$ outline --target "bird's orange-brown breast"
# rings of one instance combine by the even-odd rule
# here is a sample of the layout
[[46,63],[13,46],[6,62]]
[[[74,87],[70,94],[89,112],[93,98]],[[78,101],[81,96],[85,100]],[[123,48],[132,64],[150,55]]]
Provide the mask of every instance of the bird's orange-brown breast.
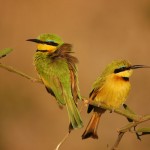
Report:
[[98,90],[98,92],[94,100],[95,102],[99,103],[99,105],[102,103],[108,106],[113,108],[114,109],[118,108],[121,105],[125,102],[127,97],[130,90],[130,85],[129,81],[124,79],[123,77],[119,76],[115,75],[117,74],[112,74],[108,76],[107,77],[107,78],[105,82],[102,87]]

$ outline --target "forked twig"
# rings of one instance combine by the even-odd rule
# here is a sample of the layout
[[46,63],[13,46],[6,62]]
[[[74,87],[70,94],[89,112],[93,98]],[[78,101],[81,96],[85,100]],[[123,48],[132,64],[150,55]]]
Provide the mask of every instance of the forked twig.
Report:
[[[130,133],[131,129],[131,128],[135,127],[139,124],[144,122],[150,120],[150,115],[146,115],[142,117],[141,118],[140,120],[135,122],[131,122],[125,126],[118,130],[119,134],[116,141],[114,145],[111,149],[112,150],[117,150],[117,149],[122,138],[125,133],[129,131]],[[135,133],[134,131],[133,133]]]

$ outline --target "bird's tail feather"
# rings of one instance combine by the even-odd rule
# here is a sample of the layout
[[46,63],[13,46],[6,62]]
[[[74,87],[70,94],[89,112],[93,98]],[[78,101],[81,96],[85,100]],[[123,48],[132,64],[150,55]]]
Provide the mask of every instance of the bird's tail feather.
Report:
[[99,139],[98,138],[97,132],[98,126],[100,119],[101,116],[104,111],[104,110],[100,112],[98,112],[94,111],[90,120],[82,136],[82,139],[85,139],[90,137],[95,139]]
[[[83,127],[83,123],[78,109],[73,99],[68,99],[67,97],[66,102],[66,104],[67,108],[70,121],[73,129],[76,128],[82,128]],[[71,129],[71,125],[69,128]]]

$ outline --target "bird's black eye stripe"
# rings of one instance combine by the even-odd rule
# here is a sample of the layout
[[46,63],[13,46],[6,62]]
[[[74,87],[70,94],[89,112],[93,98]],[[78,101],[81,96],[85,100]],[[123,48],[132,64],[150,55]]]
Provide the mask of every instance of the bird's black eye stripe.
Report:
[[122,71],[128,70],[131,68],[129,67],[120,67],[122,68],[115,69],[114,72],[115,73],[124,72]]
[[53,46],[58,46],[60,44],[53,42],[55,41],[44,41],[37,39],[29,39],[26,41],[29,41],[41,44],[45,44]]
[[46,42],[48,41],[43,41],[36,39],[35,40],[36,43],[51,45],[54,46],[58,46],[59,44],[52,41]]
[[45,44],[54,46],[58,46],[60,44],[53,42],[46,42],[42,43]]
[[60,44],[50,41],[51,42],[41,41],[38,43],[45,44],[54,46],[58,46]]

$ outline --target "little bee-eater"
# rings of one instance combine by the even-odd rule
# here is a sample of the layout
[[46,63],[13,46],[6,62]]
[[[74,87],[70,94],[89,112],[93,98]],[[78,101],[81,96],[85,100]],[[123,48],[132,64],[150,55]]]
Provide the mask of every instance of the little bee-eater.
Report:
[[[120,60],[118,61],[114,61],[106,67],[102,74],[98,77],[96,81],[94,82],[92,90],[89,96],[90,102],[95,102],[99,107],[102,103],[103,104],[109,107],[113,110],[120,107],[126,100],[127,97],[130,90],[130,86],[129,77],[132,75],[133,69],[142,68],[149,68],[148,66],[140,65],[131,65],[128,61],[124,60]],[[87,112],[90,113],[93,109],[93,113],[91,118],[82,136],[82,139],[85,139],[90,137],[96,139],[98,138],[97,132],[98,126],[100,119],[101,116],[105,111],[106,110],[89,104]]]
[[79,89],[78,85],[78,81],[77,68],[76,64],[79,60],[77,58],[71,55],[72,51],[72,45],[63,42],[61,38],[56,35],[52,34],[43,34],[34,39],[30,39],[26,40],[29,41],[37,43],[37,48],[36,52],[34,56],[34,63],[37,71],[47,90],[52,96],[54,96],[57,101],[59,105],[66,105],[70,121],[73,128],[80,128],[83,126],[79,111],[78,112],[77,105],[77,100],[81,98]]

